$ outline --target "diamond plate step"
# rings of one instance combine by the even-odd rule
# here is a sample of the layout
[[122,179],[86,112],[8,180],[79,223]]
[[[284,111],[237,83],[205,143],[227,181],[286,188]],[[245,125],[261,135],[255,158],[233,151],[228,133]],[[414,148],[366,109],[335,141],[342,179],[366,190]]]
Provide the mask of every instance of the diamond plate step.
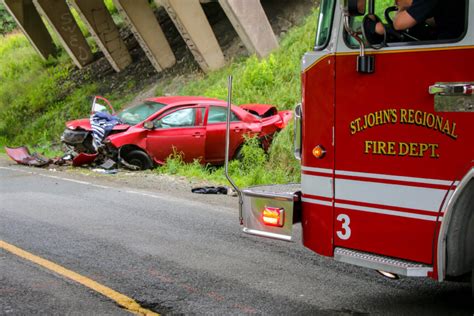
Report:
[[423,264],[377,255],[344,248],[335,248],[334,257],[335,260],[371,269],[380,270],[393,273],[400,275],[412,277],[427,277],[429,272],[433,271],[432,266],[428,266]]

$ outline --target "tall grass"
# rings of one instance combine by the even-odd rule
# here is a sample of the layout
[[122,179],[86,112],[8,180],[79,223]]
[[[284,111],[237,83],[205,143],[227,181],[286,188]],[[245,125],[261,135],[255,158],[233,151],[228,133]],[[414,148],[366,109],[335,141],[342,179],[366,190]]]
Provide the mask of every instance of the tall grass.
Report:
[[62,85],[68,77],[69,70],[72,64],[63,60],[64,59],[43,61],[34,50],[22,34],[12,34],[5,37],[0,37],[0,145],[16,146],[22,144],[44,144],[57,143],[65,121],[80,116],[86,115],[90,104],[86,96],[93,94],[94,84],[85,85],[73,91],[67,91]]
[[[64,128],[64,121],[86,116],[90,108],[90,97],[96,94],[97,86],[93,81],[71,90],[71,86],[75,86],[69,77],[70,71],[74,66],[62,47],[59,51],[58,57],[43,61],[32,47],[25,36],[20,33],[13,33],[5,36],[0,36],[0,146],[16,146],[25,144],[43,147],[59,143],[59,137]],[[87,28],[75,10],[71,6],[71,12],[94,51],[96,46]],[[105,4],[116,22],[122,21],[112,0],[106,0]],[[125,96],[117,96],[111,91],[112,99],[119,100]],[[56,35],[50,30],[56,42],[59,42]]]

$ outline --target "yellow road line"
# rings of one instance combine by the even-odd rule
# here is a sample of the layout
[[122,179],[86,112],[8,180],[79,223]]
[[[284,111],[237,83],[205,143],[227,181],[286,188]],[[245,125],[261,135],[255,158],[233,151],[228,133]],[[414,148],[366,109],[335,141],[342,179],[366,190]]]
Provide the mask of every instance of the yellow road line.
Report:
[[147,309],[143,308],[131,298],[118,292],[95,281],[63,267],[50,261],[37,256],[30,253],[8,243],[4,241],[0,240],[0,249],[3,249],[11,253],[41,266],[58,274],[81,284],[103,295],[116,302],[116,303],[129,311],[139,315],[160,315]]

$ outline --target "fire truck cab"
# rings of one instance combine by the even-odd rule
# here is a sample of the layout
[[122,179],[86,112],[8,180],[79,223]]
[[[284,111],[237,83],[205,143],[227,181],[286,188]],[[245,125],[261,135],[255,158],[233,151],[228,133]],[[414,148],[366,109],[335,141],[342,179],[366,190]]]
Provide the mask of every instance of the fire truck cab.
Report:
[[[319,254],[343,262],[400,275],[432,278],[436,280],[474,280],[474,186],[474,63],[474,6],[466,0],[451,0],[463,6],[457,19],[463,30],[453,38],[438,38],[439,31],[436,21],[421,22],[410,30],[396,31],[393,26],[399,7],[382,8],[378,0],[321,0],[315,48],[302,58],[302,104],[295,109],[295,155],[301,162],[301,185],[253,187],[241,191],[241,221],[247,233],[290,241],[294,222],[301,222],[303,245]],[[384,35],[373,34],[373,22],[386,23]]]

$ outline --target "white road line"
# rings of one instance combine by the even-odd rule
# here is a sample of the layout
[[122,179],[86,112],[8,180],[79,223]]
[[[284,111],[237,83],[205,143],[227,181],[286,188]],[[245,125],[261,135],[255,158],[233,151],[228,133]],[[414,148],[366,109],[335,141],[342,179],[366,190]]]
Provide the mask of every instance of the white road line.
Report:
[[[109,186],[95,184],[90,182],[78,180],[67,178],[30,171],[15,168],[7,167],[0,167],[0,169],[19,172],[24,173],[41,176],[47,178],[66,181],[89,186],[95,187],[103,189],[116,190],[123,190],[127,193],[132,194],[149,197],[151,198],[165,200],[169,202],[173,201],[182,203],[191,204],[194,206],[198,205],[201,207],[209,209],[209,205],[204,202],[192,200],[184,198],[177,198],[169,195],[163,194],[156,194],[144,191],[137,191],[129,190],[126,188],[121,188]],[[235,208],[224,207],[221,206],[212,208],[217,211],[223,210],[235,212]],[[236,201],[236,206],[238,205]]]

